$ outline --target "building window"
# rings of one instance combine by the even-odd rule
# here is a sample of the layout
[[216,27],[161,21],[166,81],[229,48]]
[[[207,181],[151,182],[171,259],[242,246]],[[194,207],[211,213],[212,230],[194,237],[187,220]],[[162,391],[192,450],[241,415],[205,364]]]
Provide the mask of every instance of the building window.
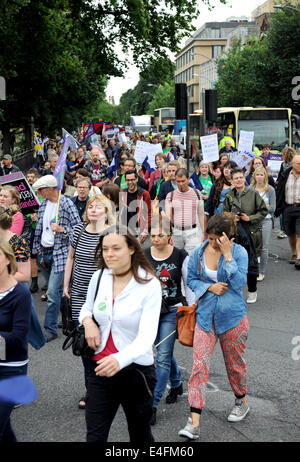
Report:
[[223,48],[221,45],[215,45],[213,46],[212,47],[212,59],[216,58],[222,54]]

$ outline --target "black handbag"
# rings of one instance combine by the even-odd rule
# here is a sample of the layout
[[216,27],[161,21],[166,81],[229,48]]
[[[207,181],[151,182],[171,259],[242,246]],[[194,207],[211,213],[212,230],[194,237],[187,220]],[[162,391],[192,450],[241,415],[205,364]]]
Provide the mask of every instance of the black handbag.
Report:
[[[72,351],[75,356],[79,356],[91,358],[95,353],[95,351],[89,347],[85,337],[85,331],[84,327],[81,323],[80,325],[78,325],[69,333],[62,346],[62,349],[65,351],[72,346]],[[101,278],[104,270],[100,271],[95,292],[94,298],[94,302],[95,302],[97,295]],[[92,317],[93,321],[98,325],[94,317]]]
[[[65,296],[63,296],[61,300],[61,307],[62,327],[62,331],[63,335],[68,336],[72,333],[75,328],[76,328],[77,322],[72,319],[72,308],[71,310],[72,303],[72,299]],[[77,246],[79,242],[80,238],[85,230],[87,223],[85,223],[81,229],[74,249],[74,260],[75,262],[75,257]],[[72,272],[70,280],[69,286],[70,288],[72,284],[73,274],[73,269],[72,267]]]

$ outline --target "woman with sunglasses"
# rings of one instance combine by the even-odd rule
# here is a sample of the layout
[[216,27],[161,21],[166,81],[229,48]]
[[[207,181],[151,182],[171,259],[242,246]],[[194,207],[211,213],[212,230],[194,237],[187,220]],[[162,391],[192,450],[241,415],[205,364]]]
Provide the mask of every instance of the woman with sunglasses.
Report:
[[[153,426],[156,422],[157,407],[165,391],[169,378],[170,380],[171,388],[166,400],[167,405],[177,402],[177,396],[183,394],[181,374],[173,353],[176,337],[175,331],[176,327],[176,314],[178,306],[192,304],[194,300],[193,292],[188,288],[186,283],[187,273],[187,266],[189,258],[188,253],[183,249],[178,249],[171,244],[171,228],[169,220],[165,216],[159,215],[155,215],[151,221],[151,233],[150,235],[152,246],[144,251],[149,261],[155,270],[157,277],[160,281],[162,289],[162,295],[163,299],[157,335],[154,345],[157,345],[156,367],[157,383],[154,390],[153,409],[151,423]],[[185,291],[186,299],[182,292],[181,287],[182,280],[185,287]]]

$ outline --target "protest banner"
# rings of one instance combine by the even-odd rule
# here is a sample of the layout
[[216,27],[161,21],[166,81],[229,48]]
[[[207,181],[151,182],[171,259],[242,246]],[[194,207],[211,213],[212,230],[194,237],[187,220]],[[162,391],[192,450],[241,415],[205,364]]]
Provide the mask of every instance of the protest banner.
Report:
[[40,205],[37,197],[24,176],[22,172],[15,172],[17,173],[12,173],[8,175],[0,176],[0,184],[3,185],[9,184],[17,189],[20,195],[20,211],[25,215],[33,213],[38,211],[39,205]]
[[269,173],[276,175],[279,173],[281,165],[283,161],[283,158],[281,153],[270,153],[268,157],[268,161]]
[[238,151],[241,153],[251,153],[253,149],[254,133],[254,131],[247,131],[241,130],[240,133],[238,147]]
[[215,135],[209,135],[201,137],[200,138],[201,145],[203,158],[204,162],[213,162],[219,160],[219,154],[218,141],[217,134],[213,134]]

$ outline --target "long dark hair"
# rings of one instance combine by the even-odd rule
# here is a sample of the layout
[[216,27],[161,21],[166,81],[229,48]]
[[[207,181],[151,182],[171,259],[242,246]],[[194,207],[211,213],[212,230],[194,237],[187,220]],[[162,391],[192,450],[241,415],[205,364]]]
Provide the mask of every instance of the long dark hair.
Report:
[[141,284],[145,284],[151,280],[151,278],[141,278],[138,273],[139,268],[141,268],[145,271],[147,275],[151,276],[156,277],[156,274],[143,251],[140,244],[138,240],[131,232],[128,228],[118,223],[105,229],[100,235],[99,242],[96,248],[95,253],[95,262],[98,266],[99,269],[103,269],[107,268],[105,261],[103,257],[102,250],[104,237],[110,234],[123,235],[128,247],[134,249],[134,252],[131,258],[131,270],[136,281]]
[[231,186],[231,182],[227,180],[225,176],[224,175],[224,168],[229,167],[230,168],[232,169],[238,166],[237,165],[234,161],[229,161],[222,167],[220,167],[221,172],[222,172],[220,177],[219,178],[216,182],[215,194],[214,195],[212,203],[214,208],[214,209],[218,207],[220,200],[221,193],[225,184],[228,186]]

